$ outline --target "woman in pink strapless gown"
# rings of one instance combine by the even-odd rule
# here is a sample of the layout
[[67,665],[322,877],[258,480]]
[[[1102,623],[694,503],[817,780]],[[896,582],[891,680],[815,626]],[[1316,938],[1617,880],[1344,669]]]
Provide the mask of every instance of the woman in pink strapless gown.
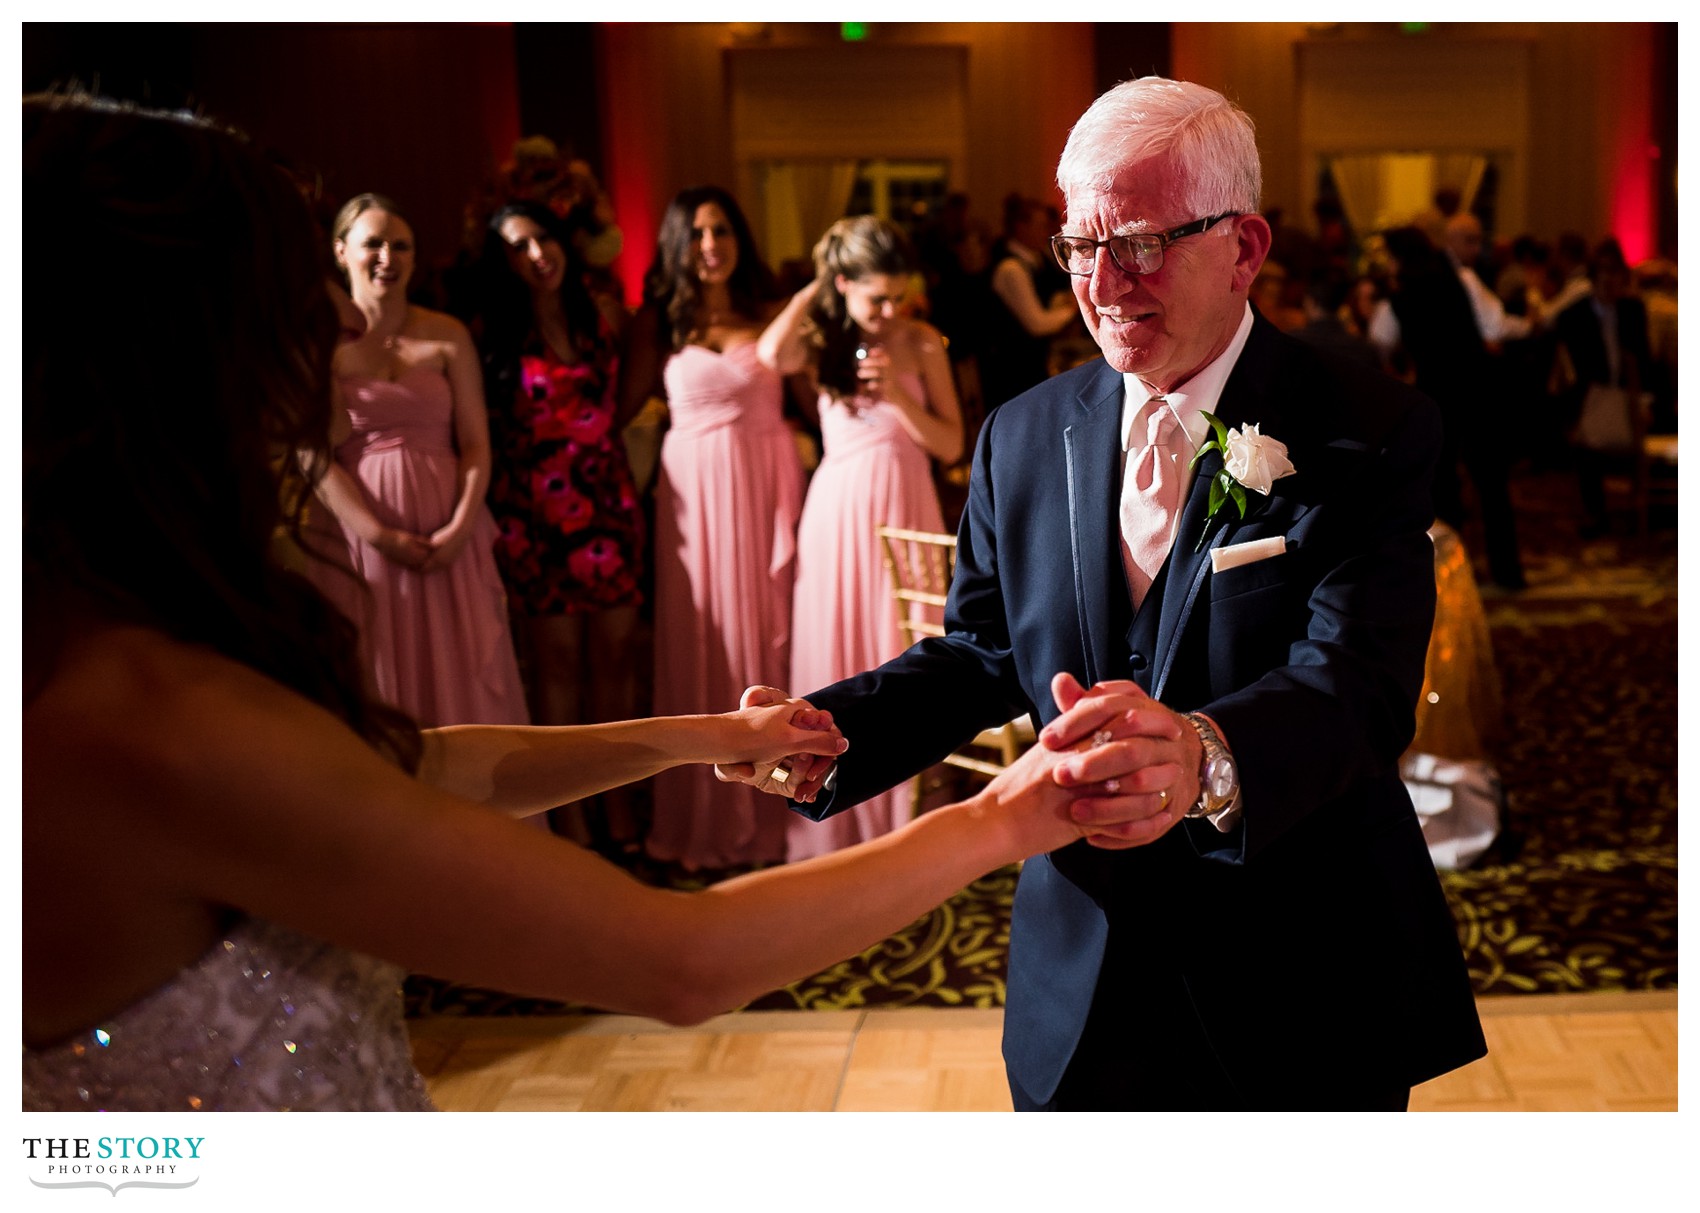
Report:
[[[796,528],[803,496],[803,473],[792,432],[782,418],[783,381],[756,356],[756,342],[770,313],[771,282],[735,200],[718,187],[699,187],[677,195],[662,222],[656,257],[646,281],[646,304],[635,319],[622,387],[623,409],[660,389],[667,399],[671,424],[663,442],[656,490],[655,557],[655,676],[653,710],[660,715],[726,711],[754,684],[782,687],[788,677]],[[720,782],[708,767],[667,771],[655,779],[652,823],[646,844],[649,855],[694,869],[718,869],[783,860],[789,811],[782,800],[742,784]]]
[[[808,372],[817,385],[824,457],[810,484],[799,530],[790,673],[785,686],[800,694],[876,667],[905,649],[876,527],[887,525],[939,533],[944,526],[930,460],[954,462],[963,439],[959,407],[943,339],[933,327],[900,314],[915,260],[903,233],[883,220],[866,216],[836,222],[815,248],[816,281],[795,296],[761,339],[763,361],[778,373]],[[909,819],[909,787],[900,786],[818,823],[794,814],[787,828],[787,859],[808,858],[887,833]]]
[[375,692],[426,725],[528,723],[528,712],[509,631],[505,592],[494,559],[495,526],[484,501],[491,462],[478,359],[464,326],[449,316],[408,305],[404,293],[413,262],[412,231],[386,200],[365,194],[345,205],[336,225],[336,256],[349,275],[351,297],[368,319],[366,334],[338,348],[333,366],[351,430],[337,443],[336,464],[321,490],[347,536],[350,562],[370,593],[357,618]]

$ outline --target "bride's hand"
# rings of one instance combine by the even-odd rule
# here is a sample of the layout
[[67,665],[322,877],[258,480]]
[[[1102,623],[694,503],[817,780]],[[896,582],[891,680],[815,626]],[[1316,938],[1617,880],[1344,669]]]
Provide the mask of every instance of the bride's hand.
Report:
[[1074,754],[1075,750],[1057,751],[1035,744],[995,778],[976,798],[992,810],[1001,814],[1020,840],[1020,854],[1027,856],[1057,849],[1076,841],[1088,833],[1088,828],[1077,823],[1071,818],[1071,804],[1079,792],[1059,786],[1055,774],[1057,765]]
[[815,709],[805,701],[798,699],[779,699],[745,707],[719,717],[727,726],[718,765],[771,768],[782,760],[793,756],[812,755],[834,757],[847,750],[847,743],[827,712]]
[[817,738],[814,746],[800,746],[777,754],[744,760],[722,762],[714,766],[715,776],[722,781],[746,783],[761,791],[802,801],[812,801],[836,762],[836,757],[848,747],[826,712],[818,712],[804,700],[790,698],[776,688],[758,685],[747,688],[741,698],[740,712],[728,714],[728,719],[742,717],[754,710],[786,705],[809,714],[792,718],[790,724],[809,730],[828,729],[838,743],[835,748],[824,748]]

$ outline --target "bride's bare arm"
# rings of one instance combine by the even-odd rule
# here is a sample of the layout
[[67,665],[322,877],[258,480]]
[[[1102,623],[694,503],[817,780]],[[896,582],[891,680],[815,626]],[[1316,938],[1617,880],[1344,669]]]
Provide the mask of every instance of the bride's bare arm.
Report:
[[846,746],[827,714],[799,701],[717,715],[699,715],[566,727],[457,726],[424,731],[425,751],[418,777],[435,787],[521,817],[642,779],[684,763],[772,762],[792,753],[839,755]]
[[[52,763],[74,781],[111,781],[124,801],[66,787],[63,803],[88,805],[95,818],[64,836],[77,839],[106,819],[125,823],[124,898],[133,916],[158,917],[168,905],[230,906],[422,972],[531,995],[574,1000],[677,1022],[694,1022],[830,964],[898,929],[981,873],[1079,837],[1050,769],[1061,756],[1039,746],[973,800],[931,812],[891,836],[809,862],[766,870],[694,894],[658,890],[567,841],[549,838],[409,777],[382,760],[330,715],[253,672],[220,662],[218,671],[178,678],[130,728],[107,730],[106,769]],[[55,857],[37,853],[73,882],[80,859],[74,847]]]
[[330,716],[257,678],[255,686],[216,715],[222,743],[155,801],[161,833],[179,841],[168,869],[186,894],[230,905],[425,972],[527,994],[579,1000],[683,1023],[702,1019],[833,962],[902,926],[982,872],[1077,837],[1042,747],[1018,770],[971,801],[928,814],[892,836],[808,863],[768,870],[692,895],[655,890],[572,844],[542,837],[408,778],[382,761]]

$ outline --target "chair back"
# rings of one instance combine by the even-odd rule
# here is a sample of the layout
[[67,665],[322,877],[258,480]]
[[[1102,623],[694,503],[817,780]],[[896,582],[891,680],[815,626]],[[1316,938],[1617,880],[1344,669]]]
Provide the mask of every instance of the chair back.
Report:
[[[897,619],[906,644],[914,644],[919,638],[944,636],[943,611],[954,571],[956,538],[947,534],[880,526],[876,531],[883,548],[886,565],[891,577]],[[1031,719],[1024,715],[1016,720],[984,730],[958,750],[946,756],[942,762],[992,779],[1017,759],[1022,752],[1036,742]],[[911,811],[919,811],[922,795],[922,782],[917,777]],[[997,757],[991,760],[966,751],[990,751]]]
[[879,526],[876,531],[882,545],[885,563],[891,578],[897,620],[906,644],[912,644],[922,637],[944,635],[943,612],[954,567],[956,540],[953,535],[884,526]]

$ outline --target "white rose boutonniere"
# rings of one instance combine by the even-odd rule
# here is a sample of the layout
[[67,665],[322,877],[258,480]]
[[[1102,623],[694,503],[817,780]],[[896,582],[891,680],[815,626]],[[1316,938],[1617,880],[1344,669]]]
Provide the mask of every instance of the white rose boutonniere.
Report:
[[1223,466],[1211,483],[1205,524],[1196,548],[1202,548],[1217,515],[1225,504],[1232,502],[1241,518],[1247,513],[1247,489],[1268,496],[1274,481],[1295,472],[1284,443],[1260,433],[1259,424],[1250,424],[1231,430],[1211,413],[1201,414],[1211,427],[1212,435],[1195,453],[1191,465],[1196,465],[1208,451],[1216,450],[1222,453]]

